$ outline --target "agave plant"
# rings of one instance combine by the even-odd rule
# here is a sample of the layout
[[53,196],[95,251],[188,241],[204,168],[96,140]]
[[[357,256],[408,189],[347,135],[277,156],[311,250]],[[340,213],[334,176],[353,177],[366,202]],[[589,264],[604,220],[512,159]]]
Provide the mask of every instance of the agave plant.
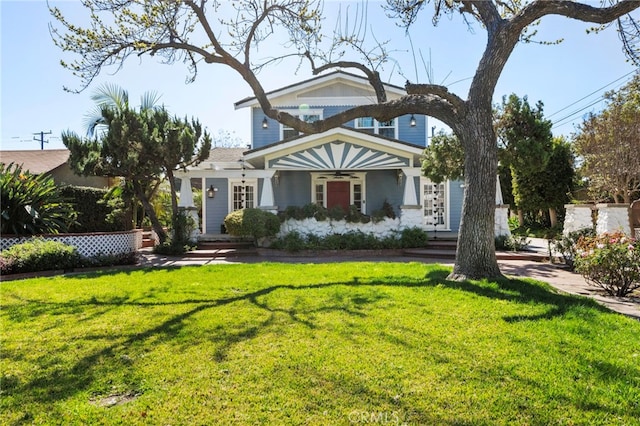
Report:
[[7,165],[0,163],[0,186],[1,208],[0,233],[4,234],[31,235],[65,232],[74,221],[77,215],[72,206],[61,195],[52,178],[48,175],[33,175],[27,171],[23,171],[21,166],[11,163]]

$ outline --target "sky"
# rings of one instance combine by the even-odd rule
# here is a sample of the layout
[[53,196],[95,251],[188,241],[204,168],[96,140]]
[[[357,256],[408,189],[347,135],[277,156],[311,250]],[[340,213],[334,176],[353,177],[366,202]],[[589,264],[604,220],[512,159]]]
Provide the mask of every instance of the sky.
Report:
[[[195,83],[186,84],[187,68],[181,63],[165,65],[150,57],[131,57],[120,70],[104,69],[88,88],[78,94],[64,91],[64,86],[79,90],[81,81],[59,65],[64,53],[52,43],[49,26],[53,22],[44,0],[0,0],[0,148],[4,150],[41,149],[40,132],[44,132],[44,149],[65,148],[60,137],[64,130],[84,134],[83,116],[95,106],[90,96],[102,83],[116,84],[128,90],[131,104],[135,105],[142,94],[150,91],[159,93],[161,101],[173,115],[197,117],[211,133],[228,132],[235,138],[250,144],[249,113],[248,109],[234,110],[234,102],[253,95],[248,85],[230,69],[216,64],[201,64]],[[585,34],[592,25],[559,17],[545,17],[538,28],[538,39],[544,41],[565,40],[558,45],[518,44],[505,68],[494,93],[494,102],[499,103],[503,96],[513,93],[521,97],[527,96],[530,103],[543,102],[545,117],[554,122],[553,135],[571,135],[587,113],[600,111],[604,106],[602,96],[605,91],[619,88],[630,79],[636,68],[625,59],[618,36],[613,26],[598,34]],[[387,40],[394,60],[380,71],[385,81],[402,87],[407,79],[413,82],[442,84],[464,99],[486,42],[486,34],[477,24],[470,31],[460,17],[442,18],[438,26],[432,26],[430,8],[423,9],[419,22],[407,34],[380,11],[380,2],[368,1],[367,33],[379,40]],[[272,65],[261,72],[258,76],[267,92],[311,77],[309,66],[291,60]],[[349,11],[351,24],[364,3],[360,1],[325,0],[326,29],[334,29],[338,11],[344,18]],[[86,23],[86,12],[77,0],[53,1],[73,23]],[[260,45],[256,58],[268,58],[282,51],[283,36]],[[443,124],[433,119],[428,125],[441,129]]]

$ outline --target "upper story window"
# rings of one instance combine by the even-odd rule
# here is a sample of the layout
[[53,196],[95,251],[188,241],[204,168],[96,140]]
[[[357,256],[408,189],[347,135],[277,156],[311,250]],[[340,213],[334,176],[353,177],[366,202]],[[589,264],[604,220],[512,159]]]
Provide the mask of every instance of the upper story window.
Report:
[[373,134],[377,134],[381,136],[392,138],[396,138],[396,119],[388,120],[390,121],[380,122],[371,117],[363,117],[356,119],[356,128],[367,132]]
[[[307,110],[303,112],[299,110],[283,110],[290,114],[306,122],[311,123],[322,119],[322,110],[307,109]],[[292,128],[285,125],[281,125],[282,132],[281,139],[285,139],[298,136],[302,133]]]

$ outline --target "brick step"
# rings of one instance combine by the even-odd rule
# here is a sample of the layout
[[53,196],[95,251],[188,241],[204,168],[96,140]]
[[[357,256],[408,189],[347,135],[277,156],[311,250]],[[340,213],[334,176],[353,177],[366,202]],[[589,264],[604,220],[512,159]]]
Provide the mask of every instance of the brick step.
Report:
[[243,249],[253,249],[255,245],[251,242],[247,241],[200,241],[197,246],[197,250],[207,250],[211,251],[216,250]]
[[455,252],[457,247],[457,240],[438,240],[430,239],[427,244],[426,248],[436,250],[440,250],[444,251],[451,250]]

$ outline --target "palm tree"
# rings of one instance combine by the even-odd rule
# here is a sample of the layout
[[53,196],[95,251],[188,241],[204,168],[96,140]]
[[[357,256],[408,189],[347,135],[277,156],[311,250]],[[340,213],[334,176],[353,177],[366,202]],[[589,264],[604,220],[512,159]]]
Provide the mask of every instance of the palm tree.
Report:
[[[129,96],[127,90],[115,84],[105,83],[97,88],[91,96],[91,99],[97,104],[94,108],[85,114],[83,121],[86,131],[87,137],[94,137],[99,132],[106,131],[105,122],[103,111],[104,108],[114,109],[120,111],[130,107],[129,102]],[[155,109],[160,109],[159,101],[161,97],[157,92],[151,92],[147,91],[141,95],[139,110],[144,111]]]

